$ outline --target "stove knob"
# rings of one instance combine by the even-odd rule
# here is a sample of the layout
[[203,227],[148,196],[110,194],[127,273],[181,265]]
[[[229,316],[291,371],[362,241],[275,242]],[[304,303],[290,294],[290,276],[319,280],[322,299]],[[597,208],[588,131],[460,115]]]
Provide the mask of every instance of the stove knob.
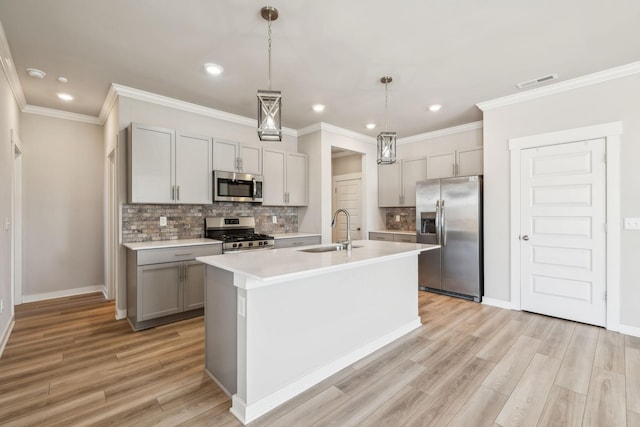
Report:
[[253,246],[253,242],[249,242],[248,245],[248,246],[252,247],[250,246]]
[[240,248],[244,245],[242,243],[238,243],[237,246],[239,248]]
[[268,245],[268,241],[264,241],[263,243],[266,247]]
[[262,240],[261,242],[260,240],[258,243],[259,246],[262,246],[263,244]]
[[235,243],[233,243],[232,247],[233,245],[233,248],[236,248],[238,245]]

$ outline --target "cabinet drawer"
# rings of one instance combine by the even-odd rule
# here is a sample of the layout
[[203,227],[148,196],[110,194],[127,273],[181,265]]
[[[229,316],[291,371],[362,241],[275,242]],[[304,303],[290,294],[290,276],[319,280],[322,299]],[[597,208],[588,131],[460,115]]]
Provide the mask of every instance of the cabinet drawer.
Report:
[[275,248],[283,248],[292,247],[313,245],[322,243],[320,236],[310,236],[308,237],[284,238],[280,239],[276,239],[274,245]]
[[394,240],[395,242],[399,242],[416,243],[416,236],[414,235],[394,234]]
[[394,241],[394,237],[393,234],[389,233],[382,233],[370,232],[369,235],[369,240],[390,241]]
[[176,247],[169,248],[141,250],[137,251],[137,265],[144,265],[162,263],[193,260],[197,257],[221,254],[222,252],[222,244],[213,244],[211,245],[203,245]]

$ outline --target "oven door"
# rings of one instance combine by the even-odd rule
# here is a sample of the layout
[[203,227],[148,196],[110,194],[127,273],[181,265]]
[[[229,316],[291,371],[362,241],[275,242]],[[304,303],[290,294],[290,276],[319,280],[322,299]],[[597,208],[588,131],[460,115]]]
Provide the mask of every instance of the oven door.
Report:
[[247,202],[263,202],[262,191],[262,184],[263,180],[262,176],[257,175],[220,171],[214,171],[213,174],[214,201]]

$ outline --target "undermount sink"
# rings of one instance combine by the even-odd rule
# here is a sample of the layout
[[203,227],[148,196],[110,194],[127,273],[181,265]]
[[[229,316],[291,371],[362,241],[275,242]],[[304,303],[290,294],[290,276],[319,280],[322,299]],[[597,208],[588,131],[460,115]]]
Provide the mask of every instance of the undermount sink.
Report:
[[[345,246],[341,244],[334,244],[330,245],[305,249],[300,249],[299,251],[311,253],[321,253],[326,252],[341,251],[346,250]],[[356,248],[362,247],[357,245],[353,245],[351,249]]]

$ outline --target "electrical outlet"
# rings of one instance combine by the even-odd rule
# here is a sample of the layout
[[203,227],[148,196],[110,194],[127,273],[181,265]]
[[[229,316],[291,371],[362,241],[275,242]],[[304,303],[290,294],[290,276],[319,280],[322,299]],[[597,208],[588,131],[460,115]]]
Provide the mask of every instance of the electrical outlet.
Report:
[[624,218],[624,229],[629,230],[639,230],[640,228],[640,218]]
[[273,215],[272,218],[272,222],[273,224],[277,224],[277,216]]
[[1,314],[4,310],[4,304],[3,299],[0,299],[0,312]]
[[400,215],[395,215],[395,220],[396,222],[400,222]]
[[163,216],[160,216],[160,226],[166,226],[167,224],[167,217]]

